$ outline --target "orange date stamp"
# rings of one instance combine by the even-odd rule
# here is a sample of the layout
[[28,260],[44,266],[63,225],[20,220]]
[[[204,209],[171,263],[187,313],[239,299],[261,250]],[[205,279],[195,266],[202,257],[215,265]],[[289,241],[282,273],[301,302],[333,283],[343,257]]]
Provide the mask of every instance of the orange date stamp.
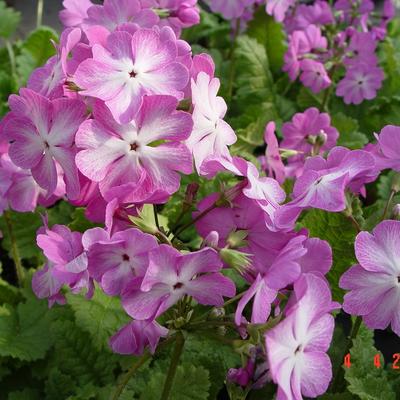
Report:
[[[392,356],[393,358],[392,369],[396,370],[400,370],[400,353],[396,353]],[[378,353],[374,357],[372,361],[371,359],[371,363],[373,363],[374,367],[378,369],[382,367],[382,355]],[[351,360],[351,356],[349,352],[344,358],[344,362],[343,364],[346,368],[350,368],[352,364]]]

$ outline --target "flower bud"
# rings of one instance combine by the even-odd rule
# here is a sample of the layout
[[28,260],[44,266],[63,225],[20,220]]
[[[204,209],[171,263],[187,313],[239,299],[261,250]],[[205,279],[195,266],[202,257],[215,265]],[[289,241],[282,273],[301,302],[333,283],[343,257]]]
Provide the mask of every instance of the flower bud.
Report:
[[154,219],[154,213],[153,215],[152,205],[146,205],[139,211],[139,215],[136,217],[130,216],[129,219],[143,232],[152,234],[156,234],[158,231],[158,229]]
[[394,219],[399,220],[400,220],[400,204],[396,204],[393,208],[392,213]]
[[320,146],[323,146],[327,141],[328,137],[326,133],[322,130],[320,130],[320,132],[316,139],[316,144]]
[[184,197],[183,205],[184,211],[187,211],[193,204],[196,198],[199,188],[200,187],[198,183],[194,182],[188,185],[186,189],[185,198]]
[[241,274],[245,273],[251,262],[250,259],[250,254],[243,253],[237,250],[226,248],[222,248],[219,253],[222,260],[229,266],[234,269]]
[[219,240],[219,236],[218,232],[214,231],[211,231],[206,237],[203,241],[201,248],[207,247],[216,248],[218,247]]
[[392,181],[391,188],[395,193],[400,192],[400,174],[398,173],[396,173],[393,178]]

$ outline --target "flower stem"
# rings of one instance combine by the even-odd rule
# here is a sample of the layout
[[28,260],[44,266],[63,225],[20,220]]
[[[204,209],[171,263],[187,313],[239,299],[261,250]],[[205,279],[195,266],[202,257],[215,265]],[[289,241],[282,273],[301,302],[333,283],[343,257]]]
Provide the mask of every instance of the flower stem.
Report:
[[391,192],[386,204],[385,207],[382,217],[382,221],[385,220],[388,212],[389,207],[393,199],[396,192],[395,190],[391,190]]
[[[146,362],[152,358],[152,356],[149,351],[145,352],[137,361],[128,371],[118,385],[116,390],[111,400],[118,400],[123,391],[130,380],[134,375]],[[157,352],[163,347],[169,343],[170,343],[176,339],[175,335],[169,337],[158,345]]]
[[117,387],[117,388],[111,400],[115,400],[119,399],[119,398],[129,381],[140,367],[144,365],[151,357],[151,353],[147,352],[146,353],[142,355],[136,363],[130,368]]
[[153,208],[155,223],[157,227],[158,230],[160,230],[160,228],[158,214],[157,206],[154,204],[153,203]]
[[171,361],[167,375],[165,380],[163,389],[161,397],[161,400],[168,400],[170,395],[176,373],[177,368],[183,351],[185,340],[183,335],[181,331],[179,331],[176,336],[176,342],[173,354],[172,355]]
[[6,223],[8,234],[10,239],[12,256],[16,270],[17,280],[20,287],[23,285],[24,279],[24,271],[21,260],[13,229],[12,220],[8,211],[4,211],[4,218]]
[[43,16],[44,0],[38,0],[37,5],[37,28],[41,27],[42,26]]
[[[351,330],[350,336],[348,338],[347,344],[342,359],[343,360],[344,358],[349,352],[352,346],[353,341],[356,337],[359,331],[362,322],[362,318],[361,316],[357,316],[356,320],[355,320]],[[343,367],[340,365],[335,378],[332,384],[333,393],[334,392],[340,392],[343,388],[345,372]]]
[[18,87],[20,86],[20,82],[19,77],[17,73],[17,69],[16,60],[15,54],[13,46],[10,42],[9,40],[5,39],[5,43],[9,58],[10,62],[11,70],[12,77],[13,77]]
[[216,203],[213,203],[212,205],[200,213],[192,220],[187,223],[177,230],[177,232],[176,232],[171,240],[172,243],[181,233],[194,224],[202,218],[211,211],[217,207]]

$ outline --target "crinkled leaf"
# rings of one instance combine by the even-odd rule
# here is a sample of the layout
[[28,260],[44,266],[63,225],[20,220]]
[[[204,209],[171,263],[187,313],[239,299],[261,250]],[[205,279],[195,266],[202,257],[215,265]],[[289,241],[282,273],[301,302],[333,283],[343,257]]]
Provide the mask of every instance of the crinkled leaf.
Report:
[[344,294],[344,292],[338,285],[339,280],[343,273],[355,263],[354,246],[355,237],[357,232],[355,228],[347,217],[339,213],[329,213],[324,210],[313,209],[308,211],[302,221],[302,225],[310,230],[310,236],[319,238],[328,241],[332,248],[333,252],[333,265],[327,276],[328,280],[331,285],[332,294],[334,299],[341,302]]
[[43,358],[52,344],[52,339],[48,334],[50,323],[47,314],[48,310],[45,302],[32,299],[24,303],[19,303],[15,309],[9,305],[0,307],[0,356],[8,356],[22,360],[31,361]]
[[21,18],[21,14],[13,9],[9,7],[7,7],[5,1],[0,1],[0,37],[7,39],[14,34],[17,28]]
[[338,113],[332,116],[332,125],[336,127],[339,133],[338,145],[346,147],[352,149],[356,149],[361,148],[368,143],[368,138],[362,133],[358,131],[359,127],[358,121],[341,113]]
[[99,288],[96,288],[93,298],[89,300],[80,295],[67,294],[68,302],[74,311],[77,326],[91,335],[92,342],[95,347],[99,349],[105,348],[108,349],[108,340],[120,327],[129,322],[129,318],[122,308],[118,298],[105,295]]

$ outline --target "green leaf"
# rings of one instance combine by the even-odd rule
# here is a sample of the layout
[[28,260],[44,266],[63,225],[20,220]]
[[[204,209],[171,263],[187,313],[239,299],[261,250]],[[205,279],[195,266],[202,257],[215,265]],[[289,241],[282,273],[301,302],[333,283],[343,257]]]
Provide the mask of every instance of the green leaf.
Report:
[[[21,258],[28,258],[35,257],[39,250],[36,244],[36,233],[40,226],[42,226],[42,221],[38,213],[17,213],[10,210],[9,214],[11,221],[14,235]],[[0,219],[0,229],[4,235],[1,246],[11,254],[11,244],[10,237],[8,233],[8,229],[3,216]]]
[[68,225],[71,230],[74,231],[84,232],[89,229],[96,227],[97,225],[91,222],[86,218],[85,213],[85,208],[77,208],[73,211],[72,216],[72,220]]
[[49,328],[49,320],[47,314],[48,310],[45,302],[31,299],[24,303],[19,303],[16,309],[8,305],[0,307],[0,355],[13,357],[21,360],[30,361],[41,359],[45,357],[47,350],[52,346],[52,341],[48,334]]
[[72,377],[79,387],[92,383],[98,386],[106,385],[113,382],[115,378],[113,372],[117,366],[117,356],[104,351],[100,351],[94,346],[91,336],[77,326],[75,322],[70,320],[57,318],[51,325],[51,332],[54,337],[54,350],[52,353],[53,358],[50,365],[59,369],[62,374]]
[[81,295],[67,294],[68,303],[70,304],[75,314],[77,326],[91,335],[93,345],[99,349],[109,349],[108,340],[120,327],[129,322],[129,318],[122,308],[118,298],[107,296],[98,288],[96,288],[93,298],[90,300]]
[[230,368],[238,367],[241,363],[240,355],[230,346],[208,338],[202,334],[192,334],[188,336],[185,345],[185,349],[182,358],[183,362],[192,363],[197,366],[203,366],[210,374],[210,380],[211,382],[209,394],[209,400],[213,400],[217,398],[218,392],[223,388],[227,373]]
[[23,43],[20,50],[20,55],[17,56],[17,69],[24,82],[28,81],[29,76],[34,69],[45,64],[50,57],[56,54],[56,51],[52,41],[58,42],[58,35],[52,28],[44,26],[32,32],[29,36]]
[[15,32],[17,28],[21,18],[21,14],[11,8],[7,7],[5,1],[0,1],[0,37],[7,39],[11,37]]
[[285,42],[285,36],[282,24],[275,21],[274,18],[265,13],[265,7],[261,6],[250,22],[246,32],[250,37],[254,38],[265,47],[269,61],[271,71],[275,74],[280,73],[283,65],[284,56],[287,46]]
[[378,399],[395,400],[396,396],[387,378],[387,373],[382,367],[377,369],[374,365],[374,357],[378,354],[383,365],[383,355],[374,347],[373,332],[362,325],[357,336],[353,341],[353,345],[350,351],[351,359],[351,364],[350,368],[345,368],[345,378],[348,383],[347,389],[352,393],[356,395],[362,400],[374,400]]
[[71,395],[75,393],[75,383],[74,379],[70,376],[63,373],[56,368],[51,370],[47,380],[46,381],[45,386],[46,400],[61,399],[66,399]]
[[339,133],[338,145],[346,147],[352,149],[357,149],[361,148],[368,143],[368,138],[362,133],[358,131],[359,127],[358,121],[352,118],[347,116],[340,112],[336,114],[332,117],[332,125],[336,127]]
[[[209,376],[209,372],[201,366],[196,366],[189,363],[178,366],[169,399],[172,400],[208,400],[208,392],[210,385]],[[159,400],[161,395],[166,375],[166,373],[160,372],[155,372],[151,377],[146,389],[141,395],[140,400]]]
[[29,388],[25,388],[25,389],[18,391],[14,391],[8,394],[8,400],[40,400],[41,398],[39,391],[36,389]]
[[327,276],[328,280],[331,285],[332,292],[334,300],[341,302],[344,294],[343,290],[339,288],[338,283],[340,278],[345,271],[355,264],[354,247],[354,241],[357,233],[355,228],[347,217],[339,213],[331,213],[321,210],[313,209],[308,211],[302,221],[302,225],[310,230],[310,236],[319,238],[328,241],[333,251],[333,265]]
[[322,103],[321,96],[313,93],[307,88],[303,86],[302,86],[297,96],[297,104],[300,108],[305,110],[306,109],[310,107],[315,107],[319,108],[320,107]]

